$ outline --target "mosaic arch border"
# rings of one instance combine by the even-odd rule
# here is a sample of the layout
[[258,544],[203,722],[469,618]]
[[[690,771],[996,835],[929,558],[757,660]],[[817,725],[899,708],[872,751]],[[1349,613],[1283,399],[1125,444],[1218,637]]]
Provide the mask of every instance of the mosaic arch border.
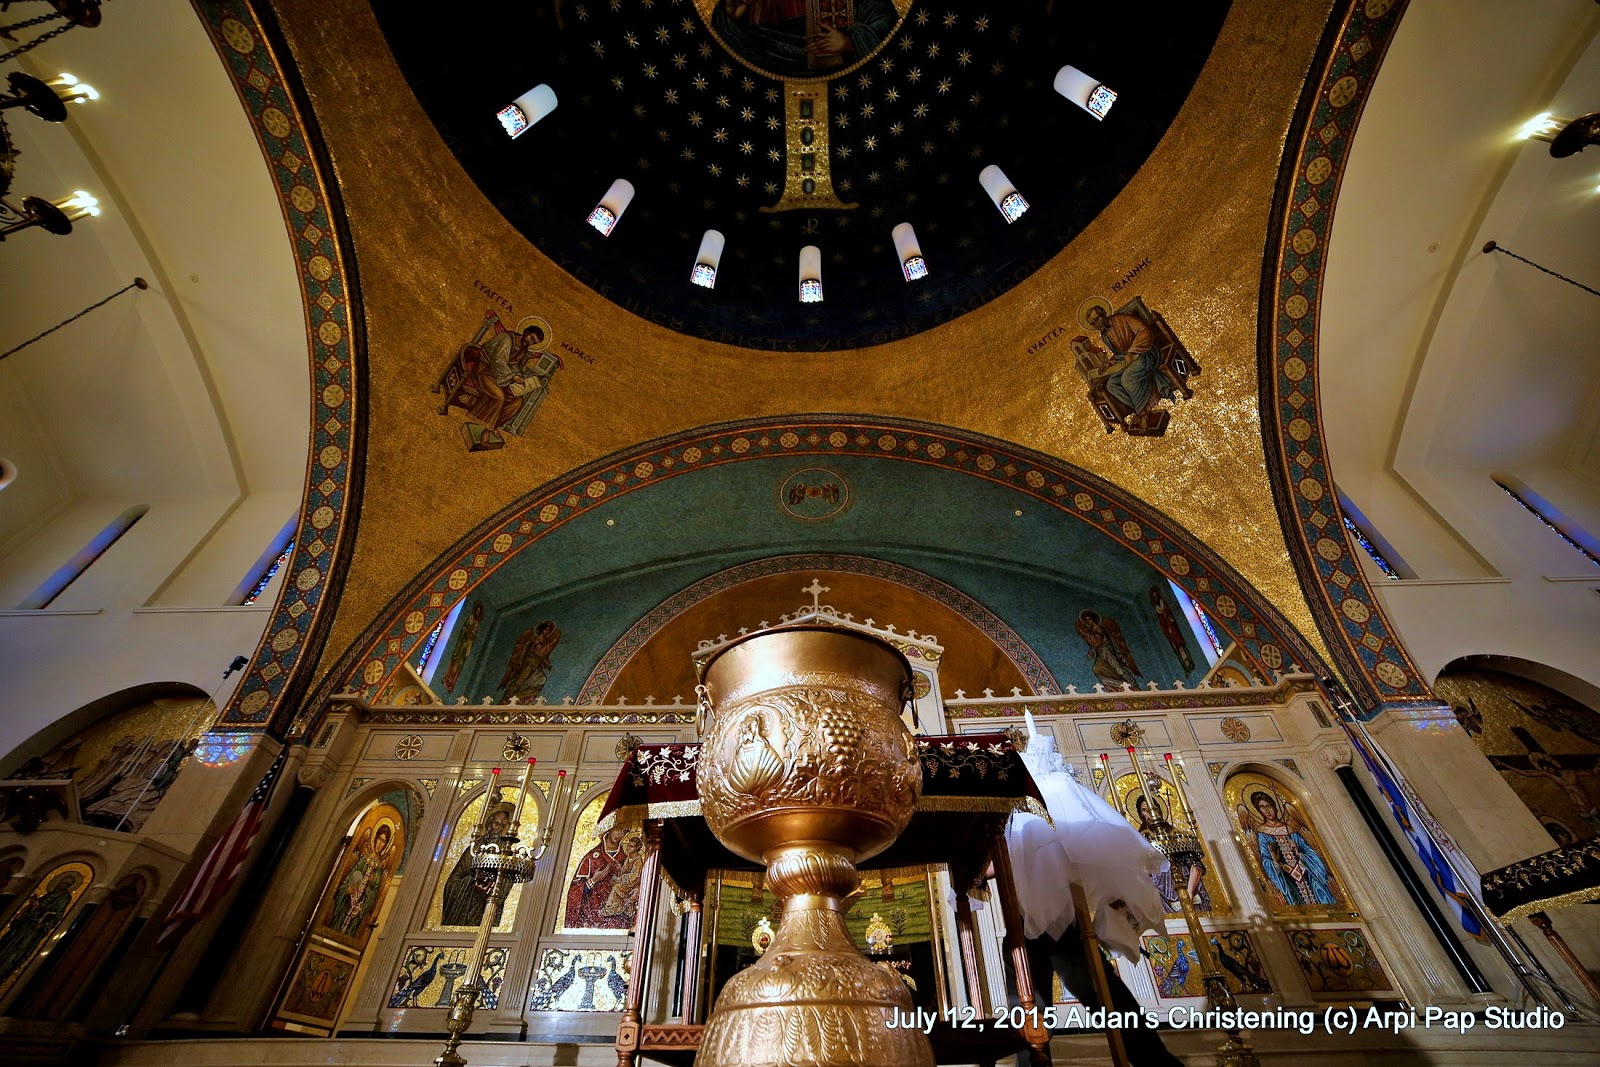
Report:
[[[1275,495],[1289,550],[1316,619],[1349,683],[1370,702],[1406,705],[1434,699],[1386,619],[1343,536],[1326,535],[1343,529],[1323,443],[1316,370],[1317,334],[1325,247],[1349,146],[1381,61],[1407,5],[1402,0],[1349,0],[1333,16],[1291,127],[1273,210],[1263,273],[1259,363],[1268,403],[1263,403],[1263,433]],[[221,728],[262,728],[305,687],[309,668],[301,649],[317,645],[329,625],[328,592],[341,580],[354,525],[350,502],[360,491],[351,457],[362,445],[355,362],[362,354],[356,278],[347,263],[320,141],[301,104],[303,91],[276,58],[282,46],[246,0],[195,1],[194,6],[239,94],[277,188],[298,267],[307,322],[314,403],[308,478],[290,577],[237,691],[217,720]]]
[[551,531],[615,498],[661,480],[733,462],[774,457],[851,455],[913,462],[967,474],[1013,490],[1083,521],[1185,588],[1265,673],[1295,665],[1318,667],[1322,661],[1278,611],[1216,554],[1179,525],[1113,484],[1049,456],[976,433],[910,420],[837,415],[775,417],[718,424],[660,438],[598,460],[543,486],[480,525],[390,601],[319,686],[310,708],[339,690],[372,700],[442,617],[517,554]]
[[[741,584],[770,575],[820,570],[866,575],[898,584],[924,595],[956,613],[990,639],[1007,656],[1035,693],[1060,693],[1059,684],[1035,651],[1013,630],[979,602],[951,586],[911,567],[854,554],[805,553],[776,556],[739,564],[709,576],[668,597],[633,624],[607,651],[586,679],[576,700],[580,704],[599,703],[633,655],[674,618],[702,601]],[[797,600],[797,610],[804,605]]]
[[1353,136],[1382,61],[1407,5],[1404,0],[1347,0],[1333,12],[1290,128],[1274,200],[1263,269],[1258,347],[1259,377],[1263,384],[1262,425],[1268,472],[1289,552],[1314,617],[1342,674],[1370,716],[1385,707],[1437,702],[1388,621],[1356,559],[1356,551],[1345,533],[1324,443],[1318,375],[1318,339],[1327,243]]
[[331,623],[332,602],[342,579],[356,523],[351,503],[359,496],[359,475],[351,459],[364,450],[364,419],[357,391],[364,354],[357,284],[343,226],[343,218],[320,135],[313,124],[301,85],[277,56],[287,50],[276,30],[248,0],[194,0],[193,8],[209,34],[257,138],[280,203],[293,252],[306,320],[312,402],[307,479],[288,577],[238,689],[218,718],[217,727],[262,729],[305,690],[315,659],[304,651],[320,646]]

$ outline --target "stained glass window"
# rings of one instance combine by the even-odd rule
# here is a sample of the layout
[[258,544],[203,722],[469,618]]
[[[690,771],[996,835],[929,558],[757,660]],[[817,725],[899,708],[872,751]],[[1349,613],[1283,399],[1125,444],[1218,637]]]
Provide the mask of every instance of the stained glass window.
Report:
[[1028,209],[1030,205],[1019,192],[1013,191],[1003,198],[1000,204],[1000,209],[1008,222],[1014,222],[1022,216]]
[[1211,621],[1199,604],[1184,588],[1174,581],[1169,580],[1168,584],[1191,630],[1209,663],[1215,663],[1224,650],[1223,644]]
[[1402,577],[1384,556],[1378,548],[1347,514],[1343,519],[1343,524],[1347,532],[1359,544],[1389,580],[1400,580]]
[[693,268],[691,278],[693,284],[708,288],[714,288],[716,276],[716,267],[706,263],[696,263]]
[[497,118],[507,134],[514,139],[529,128],[530,124],[524,111],[516,104],[510,104],[500,110],[497,114]]
[[1600,558],[1577,541],[1519,493],[1496,478],[1496,484],[1518,504],[1533,515],[1571,547],[1580,553],[1591,563],[1600,566]]
[[928,275],[928,269],[925,260],[921,255],[908,257],[903,263],[904,278],[908,281],[924,278]]
[[1196,615],[1209,642],[1217,655],[1221,655],[1224,649],[1223,644],[1206,612],[1198,602],[1191,599]]
[[418,664],[419,674],[426,667],[444,628],[445,619],[441,618],[431,632],[422,649]]
[[814,303],[823,301],[823,291],[820,279],[805,279],[800,284],[800,301],[804,303]]
[[129,507],[120,514],[71,559],[54,573],[24,601],[16,606],[22,609],[41,609],[47,607],[73,582],[91,566],[149,510],[148,504]]
[[592,210],[587,219],[588,223],[603,235],[609,235],[616,222],[616,215],[609,209],[602,204],[597,206]]
[[1117,98],[1117,92],[1102,84],[1096,86],[1089,95],[1087,110],[1097,118],[1103,120]]
[[244,605],[254,604],[258,597],[262,594],[283,565],[288,561],[295,547],[295,542],[292,538],[282,551],[258,578],[250,591],[240,603]]

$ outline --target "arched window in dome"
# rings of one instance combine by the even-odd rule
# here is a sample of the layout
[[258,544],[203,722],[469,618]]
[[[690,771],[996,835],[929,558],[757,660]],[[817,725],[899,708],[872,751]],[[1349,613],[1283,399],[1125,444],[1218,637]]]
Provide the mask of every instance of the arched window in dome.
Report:
[[140,504],[126,508],[65,564],[55,572],[18,606],[19,609],[41,609],[47,607],[91,566],[136,523],[149,511],[148,505]]

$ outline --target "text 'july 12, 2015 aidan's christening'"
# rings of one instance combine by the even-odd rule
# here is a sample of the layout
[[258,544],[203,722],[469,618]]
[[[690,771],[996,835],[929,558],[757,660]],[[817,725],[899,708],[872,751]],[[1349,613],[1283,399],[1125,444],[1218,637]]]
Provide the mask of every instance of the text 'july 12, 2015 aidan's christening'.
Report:
[[1047,1028],[1127,1029],[1168,1027],[1174,1029],[1293,1029],[1306,1036],[1317,1032],[1353,1034],[1359,1030],[1378,1029],[1396,1032],[1416,1028],[1438,1028],[1463,1033],[1481,1026],[1485,1030],[1560,1029],[1567,1021],[1562,1014],[1544,1007],[1518,1011],[1491,1005],[1479,1013],[1428,1006],[1423,1009],[1331,1006],[1319,1010],[1274,1008],[1217,1010],[1180,1006],[1161,1011],[1119,1011],[1071,1005],[1063,1007],[1002,1009],[993,1019],[982,1019],[971,1007],[898,1011],[885,1023],[889,1028],[910,1029],[931,1033],[941,1023],[955,1029],[1022,1029],[1030,1023]]

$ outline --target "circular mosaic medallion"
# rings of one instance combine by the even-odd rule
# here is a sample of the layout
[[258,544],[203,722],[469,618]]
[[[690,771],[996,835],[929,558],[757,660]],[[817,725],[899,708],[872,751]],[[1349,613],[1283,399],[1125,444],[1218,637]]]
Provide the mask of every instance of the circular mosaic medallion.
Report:
[[253,35],[243,22],[237,19],[229,17],[222,20],[219,26],[229,47],[242,55],[247,55],[255,49],[255,41]]
[[1401,689],[1406,685],[1407,679],[1406,672],[1399,666],[1388,660],[1380,660],[1375,668],[1375,673],[1384,684],[1395,689]]
[[1247,724],[1242,720],[1236,717],[1229,717],[1221,720],[1220,727],[1222,734],[1231,741],[1238,743],[1247,742],[1251,737],[1251,733]]
[[423,750],[423,738],[417,734],[409,734],[399,739],[396,743],[394,756],[397,760],[408,761],[415,759]]
[[280,110],[274,107],[269,106],[261,112],[262,125],[274,136],[279,139],[287,138],[291,130],[291,123],[285,114]]
[[1111,730],[1111,740],[1120,747],[1137,746],[1144,744],[1147,731],[1129,719],[1114,725]]
[[790,517],[803,522],[823,522],[838,516],[848,509],[853,501],[852,489],[848,480],[836,472],[823,467],[807,467],[793,472],[784,479],[777,488],[776,498],[779,509]]
[[914,673],[913,688],[915,699],[919,700],[925,697],[931,692],[932,686],[931,679],[925,674],[919,671]]

